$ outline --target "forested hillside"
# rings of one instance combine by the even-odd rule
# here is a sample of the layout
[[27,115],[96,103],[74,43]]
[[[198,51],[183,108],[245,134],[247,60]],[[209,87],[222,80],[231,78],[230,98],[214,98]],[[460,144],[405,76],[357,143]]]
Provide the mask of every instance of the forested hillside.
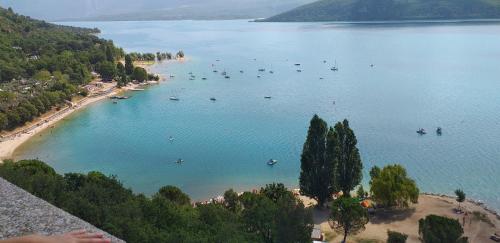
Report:
[[0,131],[6,129],[13,129],[38,116],[78,94],[84,94],[78,87],[90,81],[92,71],[99,73],[115,70],[116,62],[124,56],[124,51],[114,46],[112,41],[103,40],[93,35],[99,30],[63,26],[52,24],[16,14],[10,9],[0,8]]
[[284,13],[269,18],[264,21],[288,22],[299,21],[380,21],[403,20],[439,20],[462,19],[477,19],[500,18],[500,0],[322,0],[302,6]]

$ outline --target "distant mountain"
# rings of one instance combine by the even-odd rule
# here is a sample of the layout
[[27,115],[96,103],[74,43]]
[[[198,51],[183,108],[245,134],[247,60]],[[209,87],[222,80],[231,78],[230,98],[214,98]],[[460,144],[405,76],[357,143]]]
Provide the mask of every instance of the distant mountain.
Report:
[[19,13],[33,17],[51,21],[66,20],[159,20],[184,19],[226,19],[259,18],[271,16],[294,8],[301,5],[313,2],[315,0],[0,0],[0,5],[4,7],[11,7]]
[[321,0],[316,2],[308,4],[266,19],[263,21],[278,22],[326,21],[380,21],[403,20],[438,20],[461,19],[477,19],[500,18],[500,0]]

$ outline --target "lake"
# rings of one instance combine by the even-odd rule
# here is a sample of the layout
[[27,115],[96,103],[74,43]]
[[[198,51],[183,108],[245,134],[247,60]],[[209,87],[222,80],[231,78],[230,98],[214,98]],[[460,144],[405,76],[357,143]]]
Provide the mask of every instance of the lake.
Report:
[[[300,168],[300,156],[310,119],[317,113],[331,125],[347,117],[356,134],[364,165],[364,184],[369,180],[368,171],[374,165],[403,164],[422,191],[450,194],[462,187],[469,197],[481,200],[500,210],[500,34],[500,24],[449,23],[445,24],[385,24],[363,25],[315,23],[258,23],[238,20],[229,21],[84,22],[63,24],[100,28],[102,32],[101,37],[112,40],[127,51],[151,52],[183,50],[188,58],[183,62],[163,62],[152,67],[153,71],[174,78],[141,92],[132,92],[133,98],[114,104],[109,100],[96,103],[68,118],[54,129],[43,133],[22,146],[16,153],[16,158],[38,158],[47,162],[59,172],[86,172],[94,170],[117,176],[126,186],[150,196],[165,184],[178,186],[196,200],[209,198],[221,194],[227,189],[245,190],[259,187],[272,182],[282,182],[291,187],[297,187]],[[265,164],[271,157],[280,161],[273,168]],[[429,134],[420,137],[416,132],[420,128],[425,128]],[[443,127],[442,137],[435,134],[436,127]],[[329,70],[336,61],[339,72]],[[226,80],[221,74],[225,70],[231,78]],[[177,96],[181,101],[170,101],[169,96]],[[179,157],[185,161],[181,165],[174,163]],[[190,81],[189,71],[197,77]]]

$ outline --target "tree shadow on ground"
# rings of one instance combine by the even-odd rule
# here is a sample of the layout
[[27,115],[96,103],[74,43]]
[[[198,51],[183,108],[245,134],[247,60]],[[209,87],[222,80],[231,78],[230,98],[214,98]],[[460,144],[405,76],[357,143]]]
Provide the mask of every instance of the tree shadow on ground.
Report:
[[416,212],[416,208],[392,208],[384,209],[386,208],[382,208],[375,210],[374,214],[370,215],[370,222],[374,224],[380,224],[391,223],[397,221],[401,221],[405,220],[410,217]]

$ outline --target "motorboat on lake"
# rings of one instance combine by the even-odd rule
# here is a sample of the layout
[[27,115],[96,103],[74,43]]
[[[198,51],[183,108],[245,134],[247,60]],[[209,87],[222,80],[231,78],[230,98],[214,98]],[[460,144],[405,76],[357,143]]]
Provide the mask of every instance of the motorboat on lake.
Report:
[[259,72],[264,72],[266,70],[263,68],[258,69]]
[[421,135],[425,135],[427,132],[426,133],[425,129],[421,128],[418,130],[417,129],[417,133]]
[[184,160],[179,158],[176,162],[177,164],[181,164],[185,161]]
[[212,101],[216,101],[216,98],[212,97],[209,99]]
[[179,101],[179,98],[175,97],[176,96],[171,96],[169,99],[173,101]]
[[278,164],[278,160],[272,159],[271,159],[266,163],[271,166],[272,166],[276,164],[277,162]]
[[265,96],[264,98],[267,99],[271,99],[273,97],[269,96]]

